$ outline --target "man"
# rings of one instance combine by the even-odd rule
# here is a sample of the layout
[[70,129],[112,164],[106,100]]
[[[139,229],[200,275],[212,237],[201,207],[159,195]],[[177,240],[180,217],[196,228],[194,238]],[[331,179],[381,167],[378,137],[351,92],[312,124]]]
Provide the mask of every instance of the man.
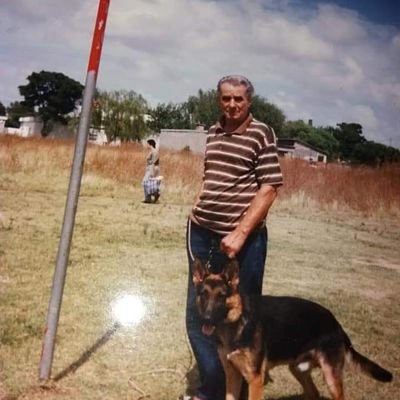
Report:
[[[214,271],[218,273],[226,258],[237,257],[240,265],[240,289],[249,294],[261,294],[267,247],[267,234],[265,219],[270,208],[277,195],[277,189],[282,183],[282,175],[277,154],[275,135],[273,129],[253,118],[249,111],[254,90],[253,86],[247,78],[237,75],[230,75],[221,79],[217,87],[219,104],[223,115],[217,123],[209,129],[206,146],[203,181],[201,189],[188,221],[187,230],[187,246],[189,266],[197,256]],[[198,366],[200,377],[200,386],[192,400],[225,400],[225,383],[223,369],[218,356],[214,338],[203,335],[195,301],[196,294],[192,282],[191,267],[189,273],[186,319],[187,332]]]

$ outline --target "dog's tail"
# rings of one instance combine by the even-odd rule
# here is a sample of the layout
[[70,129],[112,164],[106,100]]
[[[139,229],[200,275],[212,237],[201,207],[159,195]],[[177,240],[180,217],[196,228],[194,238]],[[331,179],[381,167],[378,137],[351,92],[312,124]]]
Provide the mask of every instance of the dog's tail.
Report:
[[359,353],[350,345],[348,348],[346,356],[347,360],[354,366],[358,369],[362,371],[362,372],[376,380],[383,382],[391,382],[393,378],[392,373],[386,370],[374,362]]

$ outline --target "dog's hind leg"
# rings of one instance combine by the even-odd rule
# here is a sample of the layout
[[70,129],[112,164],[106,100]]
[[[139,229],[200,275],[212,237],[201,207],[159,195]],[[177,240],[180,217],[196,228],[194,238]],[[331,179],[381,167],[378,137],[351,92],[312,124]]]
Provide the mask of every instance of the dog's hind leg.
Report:
[[344,364],[344,360],[340,359],[337,363],[333,364],[326,359],[325,357],[321,357],[319,361],[320,366],[326,383],[333,400],[345,400],[344,395],[342,373]]
[[289,364],[289,369],[292,374],[302,386],[304,391],[304,395],[306,400],[317,400],[320,398],[319,393],[312,379],[311,375],[311,371],[304,371],[304,372],[299,370],[297,365],[293,364]]

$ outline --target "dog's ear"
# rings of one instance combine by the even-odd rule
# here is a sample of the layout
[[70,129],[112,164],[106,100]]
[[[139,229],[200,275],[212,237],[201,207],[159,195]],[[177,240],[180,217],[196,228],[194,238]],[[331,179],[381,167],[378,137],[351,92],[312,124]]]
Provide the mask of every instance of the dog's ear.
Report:
[[229,260],[227,264],[225,266],[223,273],[225,275],[226,279],[231,287],[235,289],[236,289],[239,284],[239,264],[236,258],[234,258]]
[[195,257],[193,262],[191,266],[192,271],[192,275],[193,285],[197,285],[203,281],[207,271],[205,266],[199,258]]

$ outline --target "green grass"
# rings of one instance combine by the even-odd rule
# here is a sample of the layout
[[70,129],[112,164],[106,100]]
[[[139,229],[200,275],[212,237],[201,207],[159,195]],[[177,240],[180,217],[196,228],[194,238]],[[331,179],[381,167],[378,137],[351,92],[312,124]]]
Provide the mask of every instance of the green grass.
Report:
[[[193,360],[186,338],[184,320],[187,268],[185,245],[185,225],[190,206],[187,193],[176,193],[176,187],[166,188],[159,205],[143,205],[141,185],[118,184],[93,173],[84,177],[76,220],[51,376],[60,378],[43,388],[38,384],[38,370],[47,310],[64,208],[68,178],[67,173],[58,171],[34,172],[1,170],[0,175],[0,399],[119,399],[174,399],[184,392],[188,386],[187,373],[192,377]],[[394,372],[395,380],[390,384],[381,384],[350,370],[346,377],[346,390],[351,400],[370,400],[395,399],[400,397],[400,384],[397,377],[400,364],[400,310],[398,298],[400,283],[399,218],[364,218],[356,213],[321,212],[315,205],[301,206],[278,197],[269,217],[269,251],[264,286],[264,293],[298,295],[319,301],[335,313],[360,351]],[[142,296],[147,307],[147,313],[140,326],[112,329],[114,323],[111,313],[111,303],[124,292]],[[285,368],[276,368],[271,374],[274,382],[265,389],[265,399],[294,400],[301,389]],[[317,370],[315,376],[322,393],[328,394]]]

